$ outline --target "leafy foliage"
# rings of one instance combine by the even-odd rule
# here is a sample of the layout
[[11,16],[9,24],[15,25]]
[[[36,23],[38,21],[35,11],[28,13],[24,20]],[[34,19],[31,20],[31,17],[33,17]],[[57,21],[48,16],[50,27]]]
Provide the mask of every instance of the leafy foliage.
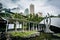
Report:
[[31,13],[28,17],[27,15],[27,20],[35,22],[39,22],[43,20],[43,17],[38,17],[37,13],[36,15],[34,14],[32,15]]
[[3,17],[15,18],[20,19],[21,20],[22,18],[24,22],[26,19],[28,21],[39,22],[43,20],[43,17],[38,17],[38,14],[32,14],[34,15],[30,14],[25,16],[18,13],[13,13],[15,14],[9,13],[1,13],[0,16]]
[[10,32],[10,35],[13,37],[27,37],[35,33],[37,31],[26,31],[24,32]]

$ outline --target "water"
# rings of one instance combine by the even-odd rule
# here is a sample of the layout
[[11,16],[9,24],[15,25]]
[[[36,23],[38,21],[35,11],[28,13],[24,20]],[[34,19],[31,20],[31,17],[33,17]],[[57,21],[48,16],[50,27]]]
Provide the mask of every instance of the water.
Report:
[[60,18],[51,18],[51,25],[55,26],[60,28]]
[[[60,18],[51,18],[51,25],[53,26],[60,27]],[[44,20],[43,19],[40,23],[40,24],[44,24]],[[46,22],[45,21],[45,23],[46,23]]]

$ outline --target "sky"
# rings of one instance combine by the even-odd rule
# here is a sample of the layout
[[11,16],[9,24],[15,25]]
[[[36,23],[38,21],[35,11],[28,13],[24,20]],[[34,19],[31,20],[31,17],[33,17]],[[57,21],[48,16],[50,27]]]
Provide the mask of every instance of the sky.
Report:
[[14,9],[11,11],[16,12],[24,12],[24,11],[27,7],[29,9],[30,8],[30,4],[33,4],[35,9],[35,13],[40,12],[42,12],[44,16],[45,15],[48,13],[51,15],[56,15],[60,14],[60,0],[0,0],[0,4],[1,2],[3,4],[3,8],[7,8]]

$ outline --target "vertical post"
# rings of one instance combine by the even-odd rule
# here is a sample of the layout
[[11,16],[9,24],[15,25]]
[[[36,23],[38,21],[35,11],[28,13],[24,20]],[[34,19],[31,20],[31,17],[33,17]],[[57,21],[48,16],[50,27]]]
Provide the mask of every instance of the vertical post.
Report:
[[34,30],[34,23],[33,25],[33,32]]
[[15,27],[15,31],[17,31],[17,21],[16,19]]
[[28,30],[30,31],[30,24],[29,22],[29,26]]
[[23,33],[24,31],[24,20],[23,22]]
[[39,23],[38,25],[38,32],[40,30]]
[[38,25],[40,24],[37,24],[37,28],[39,31],[39,26]]
[[8,19],[7,21],[6,28],[6,33],[7,31],[8,23]]
[[39,30],[38,23],[37,25],[37,32]]
[[37,23],[36,25],[36,32],[37,30]]

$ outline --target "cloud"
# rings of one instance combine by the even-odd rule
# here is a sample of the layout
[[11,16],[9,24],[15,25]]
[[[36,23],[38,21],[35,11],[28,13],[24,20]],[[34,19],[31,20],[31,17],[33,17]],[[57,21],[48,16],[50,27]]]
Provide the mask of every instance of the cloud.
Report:
[[12,8],[17,7],[16,3],[15,5],[11,0],[1,0],[1,4],[2,3],[4,8]]
[[50,0],[47,1],[48,5],[52,5],[57,7],[60,8],[60,0],[53,0],[49,1]]
[[44,15],[48,13],[47,12],[54,15],[60,14],[60,0],[2,0],[0,1],[3,5],[3,7],[12,9],[12,8],[19,8],[18,11],[17,10],[17,9],[14,10],[17,12],[19,11],[19,12],[22,11],[23,11],[27,8],[29,8],[29,6],[31,3],[34,4],[35,8],[35,13],[40,12],[42,12]]

